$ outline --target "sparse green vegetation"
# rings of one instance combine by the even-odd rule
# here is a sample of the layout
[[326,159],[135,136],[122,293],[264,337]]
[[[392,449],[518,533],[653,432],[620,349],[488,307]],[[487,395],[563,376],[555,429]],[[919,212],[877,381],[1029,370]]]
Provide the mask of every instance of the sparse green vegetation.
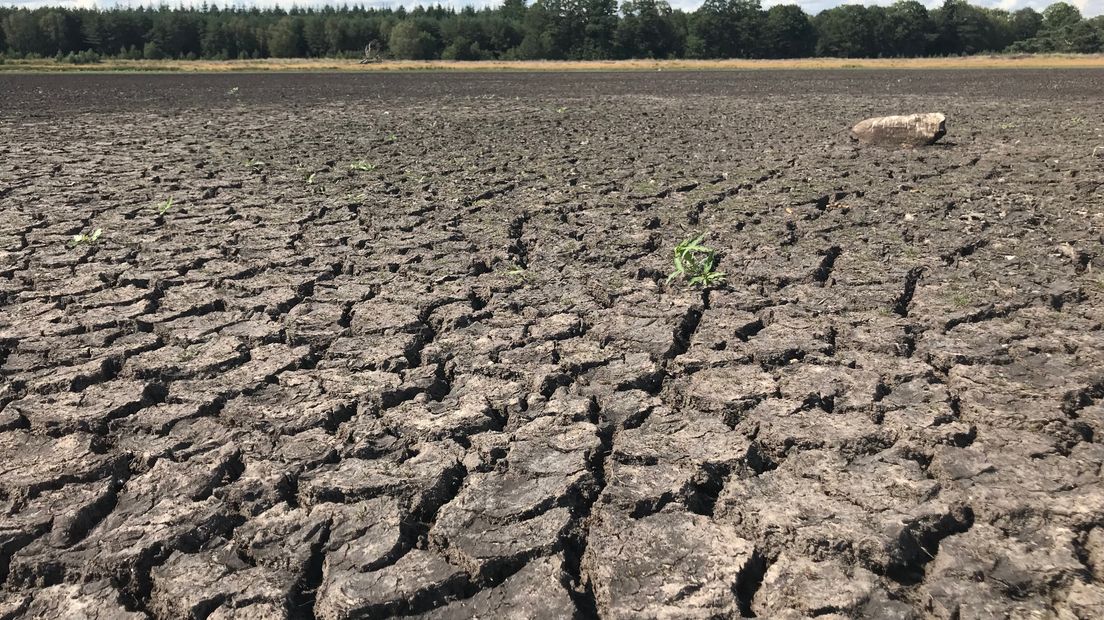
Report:
[[674,270],[668,277],[667,282],[669,283],[677,278],[684,278],[693,286],[709,287],[723,283],[726,278],[726,273],[716,270],[718,260],[716,250],[701,244],[706,235],[703,233],[696,238],[684,240],[674,248]]
[[358,160],[358,161],[350,165],[349,169],[357,171],[367,172],[375,170],[376,166],[375,165],[364,160]]
[[166,200],[156,205],[156,209],[159,215],[163,216],[172,208],[174,199],[171,197]]
[[81,245],[92,245],[99,241],[102,234],[102,228],[97,228],[90,234],[84,233],[80,233],[73,236],[68,243],[70,248],[74,248]]
[[510,269],[506,271],[507,275],[518,279],[524,281],[531,279],[531,275],[526,268],[514,264]]
[[67,63],[71,65],[82,65],[99,64],[101,61],[101,55],[91,50],[86,50],[77,52],[70,51],[68,54],[62,55],[60,50],[55,57],[55,61],[59,63]]

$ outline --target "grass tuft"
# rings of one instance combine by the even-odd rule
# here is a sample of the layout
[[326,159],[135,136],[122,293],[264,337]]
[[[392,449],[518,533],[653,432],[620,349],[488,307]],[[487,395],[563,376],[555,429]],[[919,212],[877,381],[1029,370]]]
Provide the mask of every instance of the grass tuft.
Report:
[[74,248],[81,245],[94,245],[100,238],[102,234],[102,228],[97,228],[90,234],[84,233],[80,233],[73,236],[68,243],[70,248]]
[[715,250],[702,244],[706,235],[703,233],[696,238],[684,240],[674,248],[674,271],[668,276],[667,283],[679,278],[686,279],[691,286],[709,287],[721,284],[726,280],[726,273],[716,270],[718,258]]

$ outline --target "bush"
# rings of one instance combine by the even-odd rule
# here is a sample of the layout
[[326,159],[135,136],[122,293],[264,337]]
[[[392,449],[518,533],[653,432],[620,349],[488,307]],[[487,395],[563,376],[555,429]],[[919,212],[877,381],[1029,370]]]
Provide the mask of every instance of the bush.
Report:
[[62,62],[74,65],[87,65],[100,63],[102,59],[99,54],[91,50],[76,52],[71,52],[63,56],[59,55],[54,59],[58,62]]
[[155,42],[151,41],[145,44],[142,55],[144,59],[151,60],[157,60],[165,58],[165,54]]
[[482,51],[478,42],[473,42],[464,37],[458,37],[455,41],[445,48],[441,55],[442,59],[447,60],[461,60],[461,61],[486,59],[488,55]]
[[424,60],[433,58],[436,54],[437,42],[433,34],[423,29],[416,20],[404,20],[395,25],[391,32],[389,39],[389,46],[394,56],[401,59]]

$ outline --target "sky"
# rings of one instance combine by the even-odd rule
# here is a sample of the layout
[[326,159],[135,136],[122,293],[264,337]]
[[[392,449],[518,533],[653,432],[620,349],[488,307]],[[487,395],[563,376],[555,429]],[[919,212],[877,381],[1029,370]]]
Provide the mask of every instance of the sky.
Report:
[[[286,7],[331,4],[362,4],[366,6],[396,7],[403,5],[410,7],[419,4],[437,4],[457,6],[473,5],[477,7],[499,4],[499,0],[387,0],[279,0],[208,0],[214,4],[225,5],[270,6],[277,4]],[[19,6],[31,8],[40,6],[99,7],[160,4],[159,0],[0,0],[0,5]],[[762,0],[763,7],[768,7],[777,4],[799,4],[807,13],[814,14],[825,9],[842,4],[889,5],[896,0]],[[969,0],[974,5],[1011,10],[1030,7],[1040,11],[1050,4],[1053,0]],[[1104,0],[1064,0],[1080,9],[1084,17],[1094,17],[1104,14]],[[668,0],[673,7],[692,10],[701,4],[701,0]],[[173,6],[180,4],[200,4],[203,0],[167,0],[163,3]],[[919,0],[930,7],[941,5],[943,0]]]

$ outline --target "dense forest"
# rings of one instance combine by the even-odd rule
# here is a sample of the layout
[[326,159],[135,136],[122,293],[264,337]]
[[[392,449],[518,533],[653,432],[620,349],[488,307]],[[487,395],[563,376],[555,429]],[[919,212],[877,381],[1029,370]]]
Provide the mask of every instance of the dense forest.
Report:
[[421,7],[412,10],[354,7],[303,9],[220,8],[214,5],[191,8],[119,8],[107,10],[44,8],[32,10],[0,7],[0,58],[52,57],[71,62],[94,62],[107,57],[139,59],[215,59],[359,56],[369,42],[378,41],[384,57],[407,59],[559,59],[865,57],[943,56],[993,52],[1104,52],[1104,16],[1085,20],[1077,8],[1061,1],[1040,12],[1028,8],[1012,12],[973,6],[962,0],[948,0],[932,11],[915,0],[902,0],[888,7],[845,5],[810,16],[795,4],[762,8],[759,0],[707,0],[693,13],[671,8],[665,0],[629,0],[618,5],[616,0],[539,0],[527,6],[524,0],[506,0],[501,6],[482,10]]

